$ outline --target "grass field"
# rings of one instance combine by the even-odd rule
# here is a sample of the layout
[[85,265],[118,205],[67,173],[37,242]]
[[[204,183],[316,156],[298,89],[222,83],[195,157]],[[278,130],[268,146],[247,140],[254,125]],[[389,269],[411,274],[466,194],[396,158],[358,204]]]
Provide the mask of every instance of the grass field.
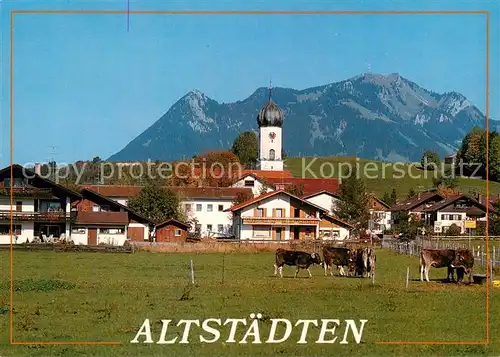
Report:
[[[394,187],[399,197],[406,197],[410,188],[416,189],[429,189],[433,187],[433,172],[420,170],[417,164],[410,165],[406,164],[383,163],[379,161],[358,159],[359,167],[362,170],[367,170],[362,172],[366,172],[365,180],[368,190],[373,191],[377,196],[382,197],[386,191],[390,193]],[[342,163],[350,163],[354,169],[357,159],[345,157],[322,157],[320,158],[288,158],[285,163],[287,169],[291,171],[294,176],[301,177],[304,171],[305,177],[330,178],[337,178],[342,168]],[[465,192],[473,190],[486,192],[486,180],[466,178],[458,178],[458,184],[460,189]],[[500,194],[500,183],[490,181],[490,195],[496,194]],[[323,164],[323,177],[321,174],[321,168]],[[305,169],[309,167],[310,170]]]
[[[222,254],[172,254],[141,252],[133,254],[66,253],[48,252],[14,252],[14,341],[120,341],[119,346],[97,346],[9,345],[9,252],[0,252],[2,272],[0,302],[1,335],[0,356],[282,356],[328,356],[339,355],[370,356],[453,356],[500,355],[500,312],[500,289],[491,288],[491,345],[378,345],[376,341],[484,341],[486,336],[485,319],[486,287],[477,285],[461,286],[439,282],[421,283],[418,279],[418,259],[378,249],[376,282],[373,287],[368,279],[325,277],[320,267],[312,267],[312,279],[302,270],[297,279],[293,279],[294,268],[285,267],[283,280],[273,276],[273,253],[231,253],[224,256],[224,279],[222,283]],[[301,330],[294,328],[291,337],[282,344],[250,344],[226,343],[228,328],[220,328],[221,340],[212,344],[200,344],[197,331],[190,334],[190,344],[130,344],[145,319],[151,318],[153,339],[158,340],[161,328],[160,319],[173,319],[173,324],[181,319],[230,318],[249,318],[250,313],[260,313],[266,318],[286,318],[294,323],[299,319],[366,319],[361,343],[339,344],[345,330],[341,328],[337,331],[338,341],[332,344],[315,344],[320,328],[312,328],[304,345],[297,344]],[[187,300],[180,301],[189,279],[189,259],[194,261],[196,284]],[[260,321],[261,338],[264,342],[269,334],[270,321]],[[431,269],[431,279],[443,278],[446,274],[445,269]],[[410,287],[405,289],[406,266],[410,267]],[[169,327],[169,339],[176,330],[182,336],[181,328]],[[236,342],[241,339],[246,330],[240,328],[236,335]]]

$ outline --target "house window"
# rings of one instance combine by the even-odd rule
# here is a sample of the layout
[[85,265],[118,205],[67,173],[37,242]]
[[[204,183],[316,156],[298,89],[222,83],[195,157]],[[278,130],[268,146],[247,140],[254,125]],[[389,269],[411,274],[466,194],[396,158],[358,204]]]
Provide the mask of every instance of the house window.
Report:
[[284,217],[284,209],[276,209],[276,217]]
[[212,225],[211,224],[207,224],[207,231],[210,231],[208,232],[212,231]]
[[269,154],[269,160],[275,160],[275,151],[274,149],[270,149]]
[[124,234],[124,228],[100,228],[99,231],[99,233],[104,234]]
[[92,211],[95,212],[99,212],[99,206],[97,205],[93,205],[92,207]]
[[220,212],[224,210],[224,206],[222,205],[218,205],[218,211]]
[[16,204],[16,211],[18,212],[22,212],[22,201],[17,201]]
[[[2,224],[4,225],[0,225],[0,235],[10,235],[10,224]],[[13,225],[13,234],[18,235],[20,235],[22,230],[22,226],[20,225]]]
[[221,233],[222,233],[224,229],[223,224],[218,224],[218,232]]
[[196,204],[196,210],[197,212],[201,212],[202,210],[202,204]]
[[85,227],[73,227],[71,231],[71,233],[76,234],[85,234],[86,232],[86,231]]
[[256,211],[256,217],[264,217],[264,209],[262,208],[257,208]]
[[254,187],[254,180],[245,180],[244,183],[245,187]]
[[213,210],[213,205],[212,204],[208,204],[207,206],[207,210],[208,212],[212,212]]
[[253,237],[258,238],[269,238],[271,235],[269,226],[253,226]]
[[185,204],[185,211],[187,212],[191,212],[192,208],[192,205],[190,204]]
[[299,218],[300,216],[300,209],[296,208],[294,208],[294,218]]
[[181,230],[180,229],[176,229],[175,232],[175,236],[181,236]]
[[100,211],[107,212],[110,210],[110,209],[109,205],[101,205],[100,207]]

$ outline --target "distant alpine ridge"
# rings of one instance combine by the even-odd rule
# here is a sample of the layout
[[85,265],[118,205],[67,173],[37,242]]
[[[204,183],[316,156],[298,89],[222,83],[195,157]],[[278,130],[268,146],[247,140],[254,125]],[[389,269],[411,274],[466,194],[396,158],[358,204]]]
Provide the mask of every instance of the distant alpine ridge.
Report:
[[[386,161],[419,161],[424,150],[433,150],[444,156],[457,151],[464,136],[474,125],[485,127],[485,115],[460,93],[452,92],[439,94],[423,88],[398,74],[383,75],[370,73],[361,75],[339,82],[301,90],[285,88],[273,88],[272,97],[285,113],[283,129],[285,153],[289,156],[349,156]],[[232,103],[220,103],[197,90],[191,91],[179,100],[157,121],[108,160],[115,161],[164,160],[170,161],[188,158],[208,150],[230,149],[235,138],[244,131],[258,131],[256,115],[268,99],[269,90],[263,87],[258,89],[246,99]]]

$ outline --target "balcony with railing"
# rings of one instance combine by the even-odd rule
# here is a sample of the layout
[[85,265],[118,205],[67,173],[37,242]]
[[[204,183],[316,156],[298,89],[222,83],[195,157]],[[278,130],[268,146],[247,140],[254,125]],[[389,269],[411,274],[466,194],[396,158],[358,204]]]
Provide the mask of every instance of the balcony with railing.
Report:
[[38,188],[26,186],[20,186],[10,187],[0,186],[0,197],[10,197],[12,192],[13,197],[20,197],[47,198],[51,198],[53,195],[52,189],[48,188]]
[[4,210],[0,212],[0,220],[11,220],[11,216],[14,221],[26,221],[49,222],[54,222],[75,221],[77,212],[52,211],[42,212],[24,212],[16,211]]
[[249,225],[290,225],[294,226],[309,225],[316,225],[320,222],[320,218],[310,217],[242,217],[242,223]]

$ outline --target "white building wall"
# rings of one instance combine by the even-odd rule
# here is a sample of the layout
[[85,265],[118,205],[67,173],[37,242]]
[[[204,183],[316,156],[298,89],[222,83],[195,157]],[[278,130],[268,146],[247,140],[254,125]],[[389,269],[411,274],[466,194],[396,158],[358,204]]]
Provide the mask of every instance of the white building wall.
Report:
[[[209,234],[208,225],[211,225],[212,236],[223,236],[232,234],[232,212],[223,212],[232,206],[232,199],[222,198],[224,199],[210,198],[199,198],[197,199],[185,199],[180,202],[181,208],[186,215],[187,220],[190,221],[197,220],[197,224],[201,225],[201,229],[200,231],[202,236],[206,236]],[[218,225],[222,225],[222,234],[218,234]],[[186,210],[186,205],[190,205],[191,211]],[[194,223],[190,230],[195,231]],[[199,204],[202,210],[198,211],[198,206]],[[209,207],[211,204],[211,211],[209,211]],[[218,209],[220,205],[222,209]]]
[[124,245],[124,244],[126,240],[126,233],[122,234],[108,234],[100,233],[98,228],[97,237],[97,243],[98,245],[102,243],[104,243],[110,245],[115,245],[120,246]]
[[[245,178],[243,178],[232,185],[231,187],[240,188],[250,188],[254,197],[261,195],[263,193],[263,189],[264,185],[258,180],[255,180],[253,177],[249,176]],[[245,186],[245,181],[250,181],[254,182],[252,187]],[[270,192],[274,190],[270,187],[267,187],[265,191],[266,192]]]
[[266,217],[272,217],[273,209],[285,209],[285,217],[290,217],[290,196],[283,194],[278,194],[266,199],[265,199],[257,204],[254,204],[242,209],[241,214],[242,217],[254,217],[254,208],[266,208],[267,213]]
[[382,211],[370,210],[370,214],[371,213],[375,223],[380,225],[382,227],[379,229],[375,229],[374,228],[373,233],[378,234],[382,234],[384,228],[389,230],[391,226],[390,222],[391,218],[391,212],[387,211]]
[[[449,227],[453,224],[455,224],[461,228],[461,232],[462,234],[465,232],[464,223],[463,221],[466,220],[466,213],[464,212],[454,212],[438,211],[437,216],[437,222],[440,222],[442,228],[443,227]],[[449,215],[460,216],[459,220],[454,219],[454,220],[447,219],[445,220],[441,219],[442,215]]]
[[[13,207],[12,207],[15,212],[16,208],[16,202],[21,201],[22,203],[22,212],[34,212],[34,200],[32,197],[31,199],[25,198],[15,198],[13,201]],[[10,211],[11,207],[10,204],[10,200],[11,199],[7,198],[5,199],[1,199],[0,202],[0,211]]]
[[[27,241],[32,242],[34,238],[34,223],[30,222],[18,223],[14,222],[14,225],[21,225],[21,233],[18,237],[16,242],[15,235],[11,238],[13,239],[12,244],[21,244]],[[0,244],[10,244],[10,234],[6,234],[4,235],[0,235]],[[2,224],[10,225],[10,222],[3,222]]]
[[[260,140],[259,148],[260,146],[259,157],[259,169],[264,170],[283,171],[282,150],[282,128],[278,127],[261,127],[260,129],[259,142]],[[269,160],[269,153],[271,149],[275,149],[275,160]],[[273,132],[277,135],[272,140],[269,135]]]
[[[284,209],[284,217],[290,217],[291,214],[290,209],[290,197],[284,194],[279,194],[279,195],[271,197],[262,201],[257,204],[251,205],[241,210],[241,217],[255,217],[254,212],[254,208],[266,208],[266,217],[272,217],[273,213],[273,209]],[[271,230],[269,237],[253,237],[253,225],[242,225],[241,232],[241,239],[272,239]],[[287,226],[282,232],[282,240],[290,240],[290,231]]]
[[84,228],[84,233],[76,233],[73,231],[71,232],[71,236],[70,238],[76,246],[77,245],[87,245],[88,243],[88,232],[87,228]]
[[335,204],[340,201],[339,199],[328,194],[324,193],[321,194],[305,199],[309,202],[325,209],[328,210],[329,214],[333,214],[333,210],[332,209]]

